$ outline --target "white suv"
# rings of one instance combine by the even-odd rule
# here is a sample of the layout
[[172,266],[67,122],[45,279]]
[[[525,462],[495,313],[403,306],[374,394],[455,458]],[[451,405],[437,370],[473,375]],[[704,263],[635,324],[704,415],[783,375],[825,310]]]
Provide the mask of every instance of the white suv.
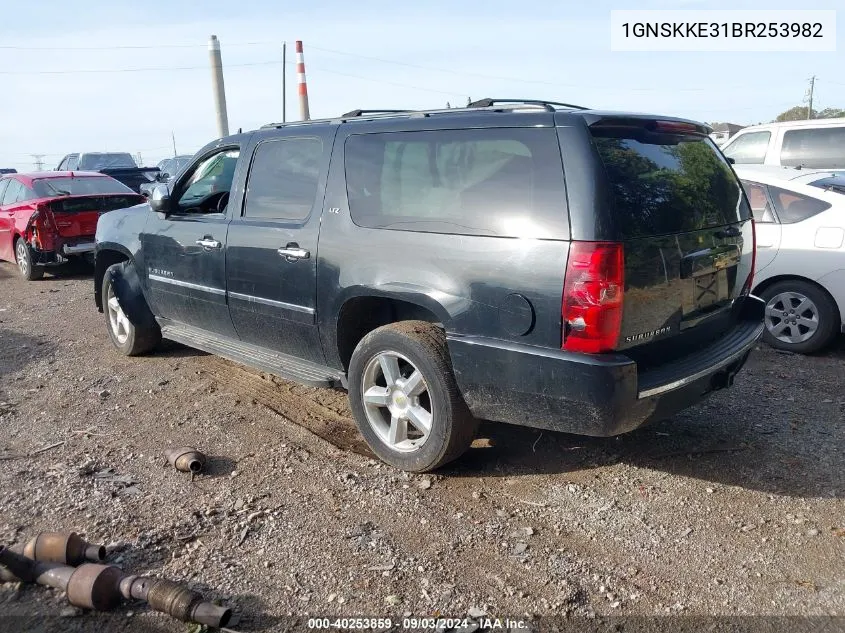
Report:
[[845,169],[845,118],[817,119],[774,123],[747,127],[740,131],[721,147],[723,153],[737,164],[748,164],[827,169]]

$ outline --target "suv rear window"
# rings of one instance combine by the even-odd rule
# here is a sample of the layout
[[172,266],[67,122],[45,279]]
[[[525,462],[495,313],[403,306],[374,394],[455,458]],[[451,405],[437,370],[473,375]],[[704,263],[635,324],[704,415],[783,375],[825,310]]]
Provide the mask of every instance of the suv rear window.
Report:
[[845,126],[841,127],[825,127],[805,129],[787,130],[784,134],[780,160],[781,164],[787,166],[800,166],[808,168],[845,168]]
[[615,128],[591,128],[595,144],[604,166],[614,198],[614,224],[619,239],[694,231],[733,223],[750,218],[751,214],[739,183],[729,166],[709,138],[660,134],[632,129]]
[[569,233],[565,191],[560,151],[555,132],[550,128],[489,128],[364,134],[350,136],[345,143],[345,168],[351,217],[357,225],[371,228],[472,235],[565,239]]

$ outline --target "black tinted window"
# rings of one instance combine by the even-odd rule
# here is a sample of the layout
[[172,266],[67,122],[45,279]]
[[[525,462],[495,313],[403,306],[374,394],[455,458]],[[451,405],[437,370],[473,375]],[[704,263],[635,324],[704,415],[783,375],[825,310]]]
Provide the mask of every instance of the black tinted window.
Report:
[[511,237],[558,238],[569,236],[560,152],[554,130],[547,129],[489,129],[429,131],[356,135],[346,141],[345,164],[350,211],[353,221],[360,226],[415,231]]
[[116,194],[132,193],[131,189],[114,179],[106,176],[99,177],[91,176],[92,177],[56,178],[37,179],[33,181],[34,190],[38,197],[49,197],[69,195]]
[[782,224],[790,224],[805,220],[832,207],[830,203],[798,193],[778,188],[770,185],[769,190],[775,205],[779,219]]
[[788,166],[801,166],[811,168],[845,168],[845,126],[808,129],[787,130],[784,135],[781,153],[781,164]]
[[316,199],[323,149],[321,140],[317,138],[292,138],[262,142],[256,149],[249,177],[247,193],[245,216],[252,218],[267,218],[300,221],[309,215]]
[[751,132],[739,135],[724,148],[724,154],[733,159],[738,164],[763,164],[771,136],[770,132],[766,131],[759,132]]
[[[83,170],[97,170],[111,168],[133,168],[137,167],[133,158],[129,153],[90,153],[88,154],[83,154],[79,162],[78,169]],[[69,166],[68,169],[77,169]]]
[[751,216],[739,182],[709,138],[669,136],[631,130],[607,129],[593,129],[594,139],[614,195],[614,221],[616,231],[620,238],[687,232],[737,222]]

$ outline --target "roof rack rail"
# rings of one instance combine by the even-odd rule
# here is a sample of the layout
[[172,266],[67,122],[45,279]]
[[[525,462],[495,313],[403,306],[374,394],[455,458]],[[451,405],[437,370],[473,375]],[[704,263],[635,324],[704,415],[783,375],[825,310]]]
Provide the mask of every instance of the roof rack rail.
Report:
[[495,106],[497,104],[522,104],[540,106],[544,107],[548,111],[556,111],[554,106],[558,106],[580,110],[587,110],[588,108],[583,106],[567,103],[543,100],[529,99],[506,99],[486,98],[471,102],[465,107],[470,108],[487,108]]
[[404,109],[356,109],[343,114],[342,114],[340,118],[350,118],[373,114],[398,114],[411,112],[410,110]]

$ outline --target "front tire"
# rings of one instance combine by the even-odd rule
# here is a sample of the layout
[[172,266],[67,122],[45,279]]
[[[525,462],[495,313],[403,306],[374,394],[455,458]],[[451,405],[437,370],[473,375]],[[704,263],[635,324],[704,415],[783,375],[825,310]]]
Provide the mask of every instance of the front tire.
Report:
[[388,464],[405,471],[422,472],[433,470],[457,458],[468,449],[474,437],[478,424],[469,411],[456,384],[443,331],[430,323],[418,321],[406,321],[381,327],[367,334],[359,343],[352,356],[349,368],[349,402],[360,432],[376,455]]
[[19,271],[22,278],[28,281],[33,281],[41,279],[44,274],[44,270],[43,266],[39,266],[34,263],[31,250],[24,238],[18,237],[15,243],[15,256]]
[[787,280],[775,283],[765,289],[760,295],[766,303],[764,341],[774,348],[802,354],[817,352],[829,344],[839,331],[841,324],[838,307],[825,291],[815,284],[799,280]]
[[157,326],[150,328],[138,327],[131,323],[123,310],[115,293],[112,285],[110,272],[123,264],[115,264],[107,269],[103,278],[102,287],[103,304],[109,336],[114,346],[123,354],[127,356],[134,356],[143,354],[155,348],[161,340],[161,331]]

